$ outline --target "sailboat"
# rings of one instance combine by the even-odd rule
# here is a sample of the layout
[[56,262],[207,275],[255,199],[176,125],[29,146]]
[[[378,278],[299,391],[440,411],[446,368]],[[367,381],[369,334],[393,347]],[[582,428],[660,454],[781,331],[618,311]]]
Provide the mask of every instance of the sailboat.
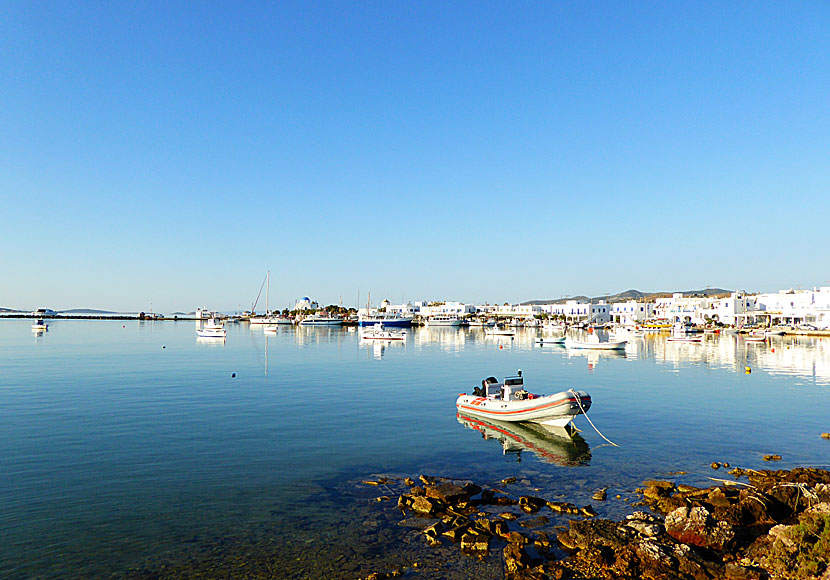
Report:
[[[288,324],[292,324],[292,322],[289,318],[274,314],[270,312],[269,307],[270,281],[270,270],[268,270],[266,276],[266,312],[264,317],[254,317],[250,318],[250,324],[267,325]],[[255,301],[252,311],[255,307],[256,303]]]

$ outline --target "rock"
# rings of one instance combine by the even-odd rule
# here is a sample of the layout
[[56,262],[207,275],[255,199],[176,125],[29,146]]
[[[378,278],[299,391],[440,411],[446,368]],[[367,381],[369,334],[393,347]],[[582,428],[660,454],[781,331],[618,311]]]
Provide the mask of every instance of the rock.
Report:
[[547,504],[546,500],[537,497],[529,496],[521,496],[518,503],[520,508],[527,513],[534,513],[538,511]]
[[545,516],[537,516],[539,517],[529,519],[524,521],[520,523],[520,526],[528,528],[534,528],[541,527],[548,523],[549,519]]
[[460,543],[460,546],[462,550],[473,552],[489,552],[489,543],[490,539],[488,535],[484,534],[471,533],[467,533],[462,536]]
[[607,497],[607,488],[602,488],[593,494],[592,499],[596,501],[605,501]]
[[715,470],[719,469],[721,466],[721,464],[717,462],[714,462],[711,464],[711,468]]
[[598,516],[597,512],[593,509],[591,505],[587,505],[579,509],[579,513],[585,517],[596,517]]
[[404,481],[404,482],[408,487],[412,487],[415,486],[415,481],[413,480],[409,477],[407,477]]
[[457,541],[465,534],[472,524],[469,522],[453,527],[442,534],[443,536],[448,538],[453,541]]
[[734,539],[735,533],[731,525],[726,522],[714,520],[707,509],[703,505],[690,508],[682,507],[673,511],[667,516],[664,524],[667,533],[679,542],[717,550],[723,550]]
[[440,479],[440,478],[424,475],[423,474],[419,476],[419,480],[425,485],[434,485],[438,483]]
[[708,495],[708,503],[715,507],[720,506],[729,506],[731,503],[722,489],[718,488],[713,488]]
[[462,501],[469,499],[469,495],[462,487],[449,483],[438,483],[440,484],[426,486],[425,491],[426,497],[436,499],[448,505],[455,505]]
[[548,508],[556,512],[562,513],[566,513],[576,515],[580,514],[580,508],[571,503],[563,502],[548,501],[547,504]]
[[551,547],[550,537],[544,532],[538,532],[537,537],[534,542],[534,546],[541,552],[545,553],[549,551]]
[[527,568],[532,564],[532,560],[528,554],[522,546],[518,544],[511,543],[504,548],[503,553],[506,569],[511,573],[516,573]]
[[661,570],[673,570],[678,566],[676,561],[666,547],[651,540],[645,540],[638,543],[633,547],[636,554],[646,568]]
[[520,517],[516,514],[511,512],[502,512],[498,514],[498,517],[508,521],[513,521],[519,518]]
[[431,515],[444,511],[445,504],[437,499],[433,499],[422,496],[414,496],[408,506],[413,511],[420,514]]
[[830,439],[830,433],[829,433],[826,432],[821,434],[821,437],[825,439]]
[[519,480],[515,477],[509,477],[501,480],[502,485],[508,485],[514,483],[515,483]]
[[763,456],[763,460],[766,461],[779,461],[783,458],[779,455],[775,454],[768,454]]
[[443,522],[439,521],[429,526],[423,530],[423,533],[428,536],[435,538],[442,534],[445,529]]
[[518,532],[514,531],[508,533],[505,537],[509,543],[518,545],[522,546],[526,545],[530,542],[529,538]]

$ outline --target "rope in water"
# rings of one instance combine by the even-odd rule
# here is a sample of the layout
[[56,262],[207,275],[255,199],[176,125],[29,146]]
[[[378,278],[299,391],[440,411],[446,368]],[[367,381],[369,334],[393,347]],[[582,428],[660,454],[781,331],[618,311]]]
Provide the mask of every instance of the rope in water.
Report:
[[581,397],[575,389],[570,389],[569,392],[572,392],[575,396],[577,402],[582,413],[588,421],[589,423],[600,436],[609,443],[614,446],[619,447],[618,445],[603,435],[599,430],[593,423],[587,414],[581,403]]

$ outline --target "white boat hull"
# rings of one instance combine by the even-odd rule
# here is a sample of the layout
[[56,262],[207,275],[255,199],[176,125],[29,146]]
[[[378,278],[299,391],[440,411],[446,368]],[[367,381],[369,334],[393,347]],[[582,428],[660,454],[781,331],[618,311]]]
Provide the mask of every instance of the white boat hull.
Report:
[[556,338],[537,338],[535,342],[540,345],[551,345],[555,344],[557,345],[564,344],[567,338],[564,337],[560,337]]
[[626,348],[627,341],[589,342],[570,340],[564,342],[568,348],[590,350],[621,350]]
[[588,410],[591,405],[591,398],[585,391],[564,391],[555,394],[520,400],[513,400],[505,401],[498,398],[462,394],[458,398],[456,404],[458,411],[470,415],[508,422],[520,422],[524,421],[537,423],[554,427],[566,427],[576,415]]

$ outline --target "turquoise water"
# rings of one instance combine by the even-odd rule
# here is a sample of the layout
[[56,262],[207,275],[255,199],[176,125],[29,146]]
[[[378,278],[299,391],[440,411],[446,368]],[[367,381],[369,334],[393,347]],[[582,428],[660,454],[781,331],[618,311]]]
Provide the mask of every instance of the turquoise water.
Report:
[[[244,543],[258,529],[302,528],[319,535],[340,523],[352,500],[348,493],[324,494],[339,485],[381,472],[415,476],[426,472],[481,479],[518,475],[534,479],[551,492],[565,489],[584,505],[597,487],[610,486],[609,493],[630,493],[641,480],[684,469],[689,483],[707,483],[713,460],[746,467],[769,468],[762,455],[776,452],[784,458],[774,466],[828,465],[830,442],[819,437],[830,428],[830,343],[825,339],[782,337],[765,344],[746,344],[739,336],[707,337],[702,345],[668,343],[659,335],[633,341],[624,354],[574,353],[557,346],[534,346],[535,331],[522,331],[515,339],[487,337],[480,330],[413,329],[406,344],[361,344],[358,333],[338,328],[280,328],[275,336],[244,324],[229,324],[226,342],[196,338],[194,322],[52,321],[48,332],[35,336],[27,319],[0,322],[0,506],[0,578],[124,577],[165,557],[186,557],[189,547],[233,538]],[[471,390],[484,376],[512,374],[521,367],[529,390],[544,394],[575,387],[592,394],[591,420],[618,447],[608,446],[583,417],[576,420],[583,436],[579,446],[522,429],[506,432],[457,419],[453,401],[458,393]],[[594,506],[614,516],[620,505]]]

